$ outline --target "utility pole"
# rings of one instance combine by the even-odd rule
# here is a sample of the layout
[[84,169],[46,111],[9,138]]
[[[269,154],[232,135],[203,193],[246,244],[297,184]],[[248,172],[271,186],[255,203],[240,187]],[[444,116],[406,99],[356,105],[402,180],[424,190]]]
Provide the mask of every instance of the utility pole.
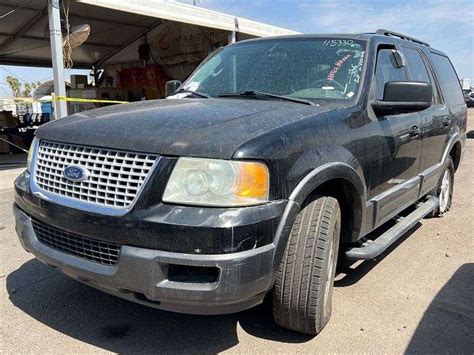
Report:
[[[62,98],[66,97],[64,71],[63,48],[61,28],[60,17],[60,0],[48,0],[48,12],[50,33],[51,53],[53,67],[54,89],[55,98]],[[65,101],[55,101],[55,120],[67,116],[67,105]]]
[[228,44],[231,44],[236,42],[236,31],[231,31],[230,33],[229,31],[228,38]]
[[228,36],[228,43],[231,44],[237,42],[237,32],[239,32],[239,25],[238,18],[236,17],[234,17],[234,30],[229,33]]

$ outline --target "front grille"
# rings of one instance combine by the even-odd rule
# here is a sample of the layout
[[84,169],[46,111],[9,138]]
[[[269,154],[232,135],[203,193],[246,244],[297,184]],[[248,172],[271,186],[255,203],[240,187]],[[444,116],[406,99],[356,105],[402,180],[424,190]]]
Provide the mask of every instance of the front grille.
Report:
[[[38,187],[46,191],[73,199],[104,206],[118,208],[125,208],[130,207],[150,172],[158,156],[148,154],[122,151],[45,141],[41,141],[38,148],[35,165],[35,181]],[[78,165],[84,167],[91,173],[87,181],[76,182],[66,179],[63,175],[64,169],[71,165]]]
[[118,245],[82,237],[44,224],[34,220],[32,220],[33,228],[37,238],[40,242],[54,249],[65,253],[71,255],[91,261],[106,265],[113,265],[117,263],[121,247]]

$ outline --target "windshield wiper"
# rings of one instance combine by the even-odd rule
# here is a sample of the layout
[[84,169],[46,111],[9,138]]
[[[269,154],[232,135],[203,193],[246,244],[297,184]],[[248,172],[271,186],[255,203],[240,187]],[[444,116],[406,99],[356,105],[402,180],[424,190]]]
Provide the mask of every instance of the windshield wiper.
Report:
[[316,104],[309,100],[284,95],[280,95],[252,90],[248,90],[248,91],[237,93],[223,93],[218,95],[218,97],[267,97],[294,102],[309,105],[316,105]]
[[180,89],[173,94],[184,93],[188,93],[204,98],[211,98],[211,96],[207,94],[196,91],[190,90],[191,89],[182,88]]

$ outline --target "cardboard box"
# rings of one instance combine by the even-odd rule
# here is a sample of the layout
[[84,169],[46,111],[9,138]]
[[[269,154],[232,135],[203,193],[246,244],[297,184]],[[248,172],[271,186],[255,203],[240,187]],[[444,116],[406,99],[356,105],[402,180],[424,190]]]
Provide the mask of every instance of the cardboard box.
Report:
[[22,148],[27,150],[30,148],[27,145],[27,144],[24,137],[20,137],[15,135],[12,135],[12,142],[18,146],[22,147]]
[[86,86],[88,82],[88,76],[86,75],[71,75],[70,77],[71,85],[71,89],[72,87],[74,89],[83,87],[82,88]]
[[[4,134],[0,134],[0,138],[4,138],[0,139],[0,153],[21,153],[24,151],[18,148],[19,147],[20,147],[26,150],[28,150],[29,146],[29,139],[27,138],[14,135],[10,135],[10,137],[9,137]],[[3,139],[7,140],[13,143],[13,144],[6,143]]]
[[7,139],[7,138],[4,134],[0,134],[0,138],[3,138],[1,139],[0,140],[0,153],[8,153],[10,152],[10,148],[8,143],[3,140],[3,139]]
[[[16,119],[13,115],[11,111],[1,111],[0,114],[0,129],[5,128],[12,128],[16,127],[17,123]],[[8,143],[3,140],[0,140],[0,153],[8,153],[12,151],[11,147]],[[0,137],[4,139],[8,139],[5,134],[0,134]]]
[[17,126],[17,121],[15,117],[13,115],[11,111],[1,111],[0,114],[0,128],[13,128]]

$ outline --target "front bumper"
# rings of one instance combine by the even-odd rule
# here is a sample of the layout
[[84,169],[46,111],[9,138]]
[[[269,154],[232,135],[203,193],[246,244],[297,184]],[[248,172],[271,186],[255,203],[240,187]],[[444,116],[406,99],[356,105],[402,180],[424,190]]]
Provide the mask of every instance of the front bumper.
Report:
[[[262,302],[264,295],[271,288],[275,248],[272,243],[251,250],[228,254],[206,255],[199,255],[169,252],[124,245],[122,246],[119,261],[114,265],[103,265],[55,250],[41,243],[37,238],[34,231],[31,218],[15,204],[13,208],[16,219],[16,231],[24,248],[35,255],[42,262],[60,270],[72,278],[109,293],[129,300],[162,309],[178,312],[198,314],[219,314],[237,312],[254,306]],[[215,267],[220,270],[216,281],[198,283],[171,281],[168,277],[169,265],[180,265],[202,267]]]
[[160,201],[164,184],[161,174],[169,168],[169,163],[162,157],[159,168],[153,173],[156,174],[145,187],[133,209],[123,216],[111,216],[65,206],[38,193],[33,192],[30,187],[30,174],[26,171],[15,180],[15,202],[19,208],[35,219],[45,224],[69,232],[105,242],[176,253],[203,255],[236,253],[261,247],[272,243],[287,204],[285,200],[273,201],[267,204],[249,207],[235,208],[210,208],[164,204]]

